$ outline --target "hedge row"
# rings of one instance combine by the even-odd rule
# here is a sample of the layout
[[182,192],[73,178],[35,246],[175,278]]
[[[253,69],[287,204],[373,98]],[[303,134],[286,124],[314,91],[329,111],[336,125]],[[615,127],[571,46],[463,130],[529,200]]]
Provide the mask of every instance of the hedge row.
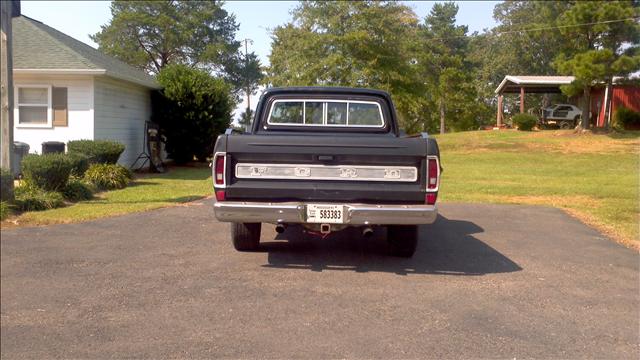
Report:
[[22,184],[14,189],[15,197],[4,199],[10,192],[13,177],[7,170],[2,170],[1,174],[2,184],[2,195],[1,214],[3,218],[10,214],[10,207],[20,211],[35,211],[51,209],[62,206],[65,200],[72,202],[91,199],[96,190],[107,190],[125,187],[133,176],[128,169],[116,164],[125,147],[121,144],[111,141],[101,141],[81,140],[69,142],[67,146],[68,154],[54,153],[40,155],[30,154],[24,157],[21,164],[23,177]]
[[67,150],[69,154],[80,154],[87,157],[90,163],[107,164],[115,164],[125,149],[124,145],[115,141],[101,140],[76,140],[67,142]]

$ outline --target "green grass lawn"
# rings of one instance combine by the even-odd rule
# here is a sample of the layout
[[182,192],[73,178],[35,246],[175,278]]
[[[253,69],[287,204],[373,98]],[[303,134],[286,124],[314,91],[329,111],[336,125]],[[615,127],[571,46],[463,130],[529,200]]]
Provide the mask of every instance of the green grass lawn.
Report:
[[3,227],[13,224],[22,225],[39,225],[76,222],[146,210],[169,206],[202,198],[212,194],[211,170],[207,167],[172,167],[168,173],[162,174],[149,174],[139,175],[127,188],[95,194],[96,198],[92,200],[79,202],[69,206],[45,211],[33,212],[26,212],[3,223]]
[[613,237],[620,242],[632,247],[639,247],[639,196],[640,132],[613,135],[575,134],[571,131],[520,132],[516,131],[483,131],[447,134],[437,137],[441,150],[441,156],[444,169],[440,191],[441,200],[448,202],[482,202],[548,205],[560,208]]

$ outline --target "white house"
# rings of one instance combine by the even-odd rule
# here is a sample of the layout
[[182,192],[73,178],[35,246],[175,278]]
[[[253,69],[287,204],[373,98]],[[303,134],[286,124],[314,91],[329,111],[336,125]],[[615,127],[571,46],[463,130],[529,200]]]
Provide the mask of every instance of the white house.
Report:
[[30,144],[30,152],[41,152],[43,142],[50,141],[66,142],[81,139],[99,139],[114,140],[124,144],[127,148],[119,160],[122,165],[130,166],[143,149],[145,122],[150,119],[151,111],[150,91],[160,88],[153,77],[140,70],[111,57],[40,22],[24,16],[13,18],[13,38],[14,112],[14,140]]

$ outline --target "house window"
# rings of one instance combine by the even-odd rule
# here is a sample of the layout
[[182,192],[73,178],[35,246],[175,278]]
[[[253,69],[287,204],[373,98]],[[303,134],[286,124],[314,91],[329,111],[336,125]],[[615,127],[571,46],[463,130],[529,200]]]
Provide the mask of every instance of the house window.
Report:
[[30,85],[26,86],[17,86],[15,91],[16,97],[16,117],[18,126],[29,127],[50,127],[52,118],[51,113],[51,87],[42,85]]

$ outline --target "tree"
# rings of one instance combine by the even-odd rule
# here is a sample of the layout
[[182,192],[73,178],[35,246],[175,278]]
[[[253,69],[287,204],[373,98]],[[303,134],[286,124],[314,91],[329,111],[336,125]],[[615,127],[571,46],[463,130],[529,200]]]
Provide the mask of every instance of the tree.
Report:
[[157,77],[158,82],[162,85],[163,89],[152,96],[152,120],[160,125],[162,134],[166,137],[166,150],[170,158],[177,163],[183,163],[193,160],[194,156],[200,161],[204,161],[212,155],[214,142],[217,136],[227,128],[231,121],[231,112],[234,106],[230,87],[223,79],[214,77],[204,70],[191,68],[186,65],[179,64],[165,66],[160,72]]
[[239,42],[235,40],[235,33],[238,28],[234,16],[229,14],[223,9],[221,1],[189,1],[164,0],[160,1],[112,1],[111,6],[112,20],[107,24],[102,26],[99,32],[90,37],[98,44],[100,50],[125,62],[154,74],[158,73],[168,64],[183,64],[220,73],[227,73],[230,67],[234,66],[238,59]]
[[409,7],[396,2],[377,2],[372,1],[342,2],[304,1],[293,10],[293,21],[274,29],[272,35],[273,40],[270,57],[270,66],[267,72],[267,82],[275,86],[316,85],[325,85],[379,88],[389,91],[393,96],[401,115],[407,116],[415,104],[415,96],[422,87],[421,82],[416,75],[411,48],[417,28],[417,17]]
[[244,112],[240,114],[240,118],[239,123],[243,130],[247,130],[250,125],[252,124],[254,116],[254,111],[249,108],[247,108]]
[[[453,3],[436,3],[425,19],[425,23],[421,28],[419,41],[421,45],[418,52],[419,77],[426,80],[427,90],[426,94],[430,97],[433,107],[437,108],[437,118],[439,122],[439,131],[443,134],[446,130],[445,119],[449,118],[449,126],[453,128],[466,129],[472,126],[474,114],[471,110],[475,104],[476,93],[473,84],[473,68],[467,59],[468,47],[467,26],[456,26],[455,20],[459,7]],[[428,128],[428,123],[423,123],[423,129]],[[433,110],[426,114],[434,114]]]
[[479,94],[479,101],[486,105],[495,105],[495,97],[494,90],[506,75],[553,75],[557,74],[552,64],[556,56],[567,49],[575,48],[573,39],[566,37],[556,30],[548,30],[556,26],[556,21],[573,3],[566,1],[504,1],[494,7],[494,18],[498,25],[482,34],[472,34],[470,38],[468,59],[476,70],[475,86]]
[[[586,129],[589,125],[590,89],[593,84],[598,82],[606,84],[610,94],[614,76],[626,77],[640,68],[640,57],[637,53],[638,45],[640,41],[640,26],[637,21],[637,8],[629,1],[610,2],[579,2],[574,5],[559,18],[559,23],[574,26],[561,28],[561,33],[565,36],[576,40],[576,48],[571,52],[563,53],[557,56],[554,65],[560,72],[572,75],[576,78],[573,83],[562,88],[563,92],[568,95],[583,94],[582,121],[581,126]],[[609,112],[608,103],[604,113]]]
[[260,61],[254,52],[244,54],[240,54],[238,59],[233,65],[228,68],[228,73],[226,78],[230,84],[232,84],[237,91],[243,91],[249,100],[250,96],[255,94],[264,77]]

